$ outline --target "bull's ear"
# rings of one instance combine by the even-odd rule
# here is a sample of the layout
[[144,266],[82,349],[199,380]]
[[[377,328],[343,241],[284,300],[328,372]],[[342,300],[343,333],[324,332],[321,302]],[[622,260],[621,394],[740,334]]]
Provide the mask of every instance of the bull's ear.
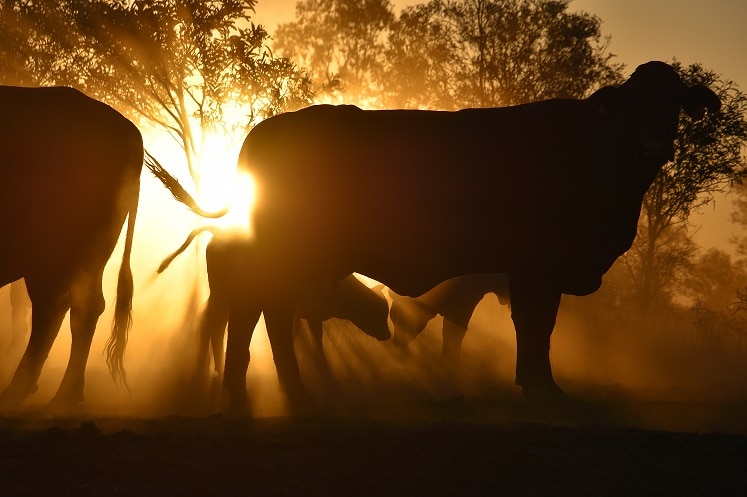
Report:
[[620,108],[622,104],[622,93],[619,87],[611,86],[607,86],[598,90],[586,99],[585,104],[585,108],[592,114],[600,116],[606,116],[615,114]]
[[710,89],[702,85],[694,85],[686,90],[683,100],[682,107],[686,114],[694,120],[698,120],[704,117],[706,109],[711,113],[717,112],[721,106],[721,102],[718,96]]

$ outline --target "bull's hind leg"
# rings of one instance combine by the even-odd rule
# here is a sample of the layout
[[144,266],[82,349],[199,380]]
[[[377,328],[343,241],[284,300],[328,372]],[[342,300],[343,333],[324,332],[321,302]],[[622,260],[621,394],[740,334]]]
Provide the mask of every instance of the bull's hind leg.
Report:
[[36,292],[33,280],[28,280],[27,284],[31,296],[32,304],[31,331],[28,344],[14,375],[10,383],[0,396],[0,409],[6,410],[18,408],[28,396],[36,391],[37,387],[36,383],[53,344],[65,315],[70,306],[69,294],[53,295],[43,292]]
[[550,338],[554,327],[561,296],[561,292],[552,284],[539,278],[511,275],[510,286],[511,313],[516,332],[517,344],[516,384],[522,387],[525,398],[532,401],[556,401],[564,398],[564,394],[554,381],[550,363]]
[[85,373],[92,342],[98,320],[105,308],[105,301],[102,288],[103,267],[94,274],[85,273],[78,278],[71,287],[70,298],[70,322],[72,339],[70,357],[60,387],[50,403],[50,407],[56,411],[68,411],[84,403],[84,395]]

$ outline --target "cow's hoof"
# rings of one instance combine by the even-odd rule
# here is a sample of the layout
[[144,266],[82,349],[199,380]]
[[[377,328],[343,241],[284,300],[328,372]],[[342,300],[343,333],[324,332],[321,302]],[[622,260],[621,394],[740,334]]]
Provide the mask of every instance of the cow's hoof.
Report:
[[290,416],[309,416],[317,413],[318,407],[316,400],[305,388],[304,390],[287,396],[287,403]]
[[525,400],[532,405],[554,407],[565,405],[570,401],[568,397],[554,382],[549,385],[544,385],[526,386],[522,387],[522,393]]
[[231,418],[246,417],[250,415],[251,411],[249,401],[245,391],[242,395],[241,393],[224,392],[228,394],[224,396],[222,412],[226,417]]
[[20,388],[11,383],[0,395],[0,412],[14,412],[19,410],[28,396],[32,393],[25,389]]
[[64,393],[58,392],[50,401],[47,407],[47,411],[55,415],[65,416],[78,415],[85,413],[86,407],[85,400],[82,392],[76,393]]

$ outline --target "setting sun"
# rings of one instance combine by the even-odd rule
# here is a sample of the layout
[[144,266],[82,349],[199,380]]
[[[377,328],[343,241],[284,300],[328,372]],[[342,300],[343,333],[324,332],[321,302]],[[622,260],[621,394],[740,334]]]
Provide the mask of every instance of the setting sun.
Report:
[[211,224],[228,231],[235,231],[247,235],[250,231],[250,220],[249,213],[254,203],[256,190],[255,183],[251,175],[244,171],[238,172],[234,171],[231,175],[211,175],[203,178],[200,199],[201,204],[212,211],[229,206],[229,211],[223,216],[212,221]]
[[250,210],[255,202],[256,188],[254,180],[248,172],[236,170],[237,158],[236,146],[232,145],[226,137],[215,138],[207,142],[203,147],[203,152],[198,160],[202,163],[196,169],[200,172],[195,179],[189,174],[184,151],[171,140],[153,137],[154,141],[147,143],[146,147],[163,165],[194,197],[198,205],[204,210],[214,212],[228,209],[227,213],[219,218],[203,220],[203,224],[223,230],[246,234],[250,234]]

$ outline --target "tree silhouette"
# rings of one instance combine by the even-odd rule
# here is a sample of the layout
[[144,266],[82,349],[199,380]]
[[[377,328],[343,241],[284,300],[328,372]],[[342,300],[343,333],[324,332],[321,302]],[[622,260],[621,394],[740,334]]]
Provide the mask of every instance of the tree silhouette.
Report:
[[467,107],[495,107],[558,97],[582,97],[600,86],[619,81],[622,65],[612,62],[613,55],[606,50],[609,40],[601,36],[599,19],[589,14],[568,12],[569,1],[508,0],[432,0],[427,3],[405,8],[392,29],[387,52],[387,68],[382,81],[389,104],[406,107],[429,106],[447,109]]
[[622,259],[635,283],[637,305],[644,316],[658,303],[667,303],[672,293],[682,281],[697,251],[689,236],[687,220],[692,211],[712,201],[715,193],[724,191],[747,175],[747,168],[741,151],[747,141],[747,98],[732,81],[726,80],[696,64],[684,67],[675,60],[673,65],[687,84],[703,84],[714,90],[720,97],[723,105],[720,112],[698,121],[682,118],[675,144],[675,159],[664,166],[644,198],[638,232],[632,248]]
[[[257,0],[228,0],[207,2],[195,0],[136,0],[131,2],[96,0],[85,2],[62,0],[55,4],[27,0],[15,2],[13,25],[34,25],[35,36],[29,37],[25,46],[19,46],[15,37],[9,38],[13,44],[2,48],[7,52],[16,52],[15,63],[38,77],[36,83],[70,85],[112,105],[138,122],[144,121],[168,132],[183,148],[191,176],[199,185],[202,156],[207,142],[218,135],[240,139],[260,118],[310,103],[311,94],[309,80],[290,60],[273,56],[267,46],[268,33],[250,21]],[[33,66],[36,59],[51,62],[43,73]]]
[[349,96],[348,100],[359,102],[377,97],[379,89],[378,80],[383,61],[386,34],[394,18],[391,2],[387,0],[302,0],[296,4],[296,20],[278,26],[273,46],[282,55],[291,57],[308,70],[313,80],[320,86],[319,91],[342,89]]
[[39,86],[53,84],[55,80],[52,73],[56,60],[62,56],[52,48],[43,48],[55,44],[55,39],[60,32],[60,27],[54,22],[55,8],[51,2],[32,2],[28,0],[4,0],[0,5],[0,85]]
[[741,262],[733,262],[730,254],[720,249],[712,248],[703,254],[693,266],[684,282],[687,296],[704,307],[709,309],[720,310],[732,304],[738,291],[747,289],[747,267]]

